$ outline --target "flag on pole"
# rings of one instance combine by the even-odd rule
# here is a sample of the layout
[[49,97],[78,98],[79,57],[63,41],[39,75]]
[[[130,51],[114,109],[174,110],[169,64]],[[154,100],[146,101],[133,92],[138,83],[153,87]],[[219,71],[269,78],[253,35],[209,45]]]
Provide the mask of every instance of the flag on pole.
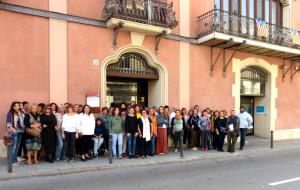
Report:
[[267,25],[263,20],[258,18],[259,19],[255,19],[257,27],[257,36],[262,37],[268,37],[269,33],[267,26]]
[[291,30],[290,28],[291,40],[292,38],[292,43],[300,45],[300,35],[297,29],[292,28]]

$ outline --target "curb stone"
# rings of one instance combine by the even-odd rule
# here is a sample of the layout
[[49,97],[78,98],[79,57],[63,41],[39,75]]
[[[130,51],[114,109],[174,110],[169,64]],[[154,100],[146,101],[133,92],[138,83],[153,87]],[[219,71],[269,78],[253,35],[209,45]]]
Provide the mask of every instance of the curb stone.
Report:
[[81,166],[71,167],[63,169],[58,169],[42,170],[34,172],[21,173],[6,173],[0,174],[0,181],[6,180],[17,179],[27,178],[34,177],[53,176],[71,174],[76,173],[80,173],[92,171],[104,170],[122,168],[134,167],[150,165],[159,164],[167,164],[178,163],[182,162],[182,163],[200,160],[217,160],[227,158],[243,156],[248,156],[252,153],[265,153],[278,152],[283,149],[291,149],[299,146],[299,144],[290,144],[280,148],[276,148],[272,149],[265,147],[257,149],[250,149],[244,152],[237,152],[233,154],[222,154],[218,155],[214,154],[199,154],[199,156],[192,156],[180,158],[181,157],[174,157],[168,158],[164,157],[164,159],[160,160],[152,160],[150,159],[143,162],[139,162],[135,163],[134,162],[126,163],[115,163],[111,165],[107,164],[101,165],[96,164],[87,166]]

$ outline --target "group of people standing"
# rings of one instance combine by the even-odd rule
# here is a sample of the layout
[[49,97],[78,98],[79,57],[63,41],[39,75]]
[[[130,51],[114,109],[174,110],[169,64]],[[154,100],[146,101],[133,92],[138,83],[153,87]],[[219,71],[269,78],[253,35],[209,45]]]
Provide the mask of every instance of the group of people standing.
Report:
[[238,136],[241,136],[240,151],[244,148],[247,130],[252,124],[253,120],[250,114],[245,111],[245,107],[241,106],[239,114],[235,115],[235,110],[230,110],[229,116],[225,110],[219,111],[212,111],[208,108],[201,111],[197,105],[188,111],[184,107],[180,110],[174,108],[171,112],[169,106],[164,106],[148,108],[142,108],[133,101],[127,106],[124,102],[118,107],[102,108],[101,113],[97,119],[92,112],[89,105],[73,105],[68,103],[58,106],[54,102],[48,105],[42,104],[34,104],[30,105],[25,101],[23,102],[12,102],[10,109],[7,114],[6,120],[7,130],[12,136],[13,141],[12,156],[12,162],[14,166],[20,165],[25,160],[21,156],[27,157],[27,164],[38,163],[39,158],[43,157],[47,161],[51,163],[63,159],[69,162],[74,162],[76,158],[85,161],[97,157],[101,154],[107,153],[109,148],[109,137],[112,137],[112,149],[111,153],[115,159],[122,159],[125,155],[130,159],[139,157],[146,158],[156,155],[167,154],[171,146],[175,152],[183,148],[183,144],[188,148],[195,150],[207,151],[211,149],[216,149],[219,151],[224,151],[224,140],[227,135],[227,152],[235,152],[235,146]]

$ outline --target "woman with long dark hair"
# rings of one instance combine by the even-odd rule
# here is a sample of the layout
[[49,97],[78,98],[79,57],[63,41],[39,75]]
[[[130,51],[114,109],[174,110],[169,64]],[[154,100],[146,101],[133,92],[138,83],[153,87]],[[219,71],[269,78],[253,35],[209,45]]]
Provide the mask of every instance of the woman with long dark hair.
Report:
[[190,117],[188,121],[190,128],[191,135],[190,138],[190,146],[193,150],[197,150],[198,144],[199,129],[198,124],[200,118],[198,114],[198,110],[196,108],[193,110],[193,114]]
[[129,113],[126,117],[124,127],[125,125],[125,131],[127,135],[127,140],[128,156],[130,160],[133,157],[135,157],[136,147],[136,139],[138,135],[138,121],[137,116],[136,116],[134,111],[134,107],[130,107],[129,109]]
[[82,133],[81,140],[79,146],[79,151],[81,158],[82,161],[86,161],[86,159],[90,159],[91,157],[90,153],[92,142],[92,138],[94,134],[95,128],[95,120],[94,116],[91,112],[91,109],[89,105],[84,105],[83,108],[83,114],[82,112],[79,116],[80,120],[80,129],[81,135]]
[[51,106],[51,110],[53,114],[57,113],[59,110],[59,108],[57,104],[55,103],[51,103],[50,106]]
[[12,102],[12,103],[6,117],[6,125],[12,134],[13,139],[12,156],[12,162],[13,166],[19,166],[20,163],[17,161],[17,157],[20,145],[24,131],[24,114],[20,111],[20,107],[19,102]]
[[164,113],[164,108],[165,107],[161,106],[159,107],[159,111],[156,117],[157,117],[158,128],[157,131],[157,154],[166,154],[168,153],[167,140],[167,129],[169,125],[169,122],[168,115]]
[[[111,120],[110,128],[110,132],[112,136],[112,151],[113,157],[117,158],[117,152],[118,154],[118,158],[121,159],[122,159],[122,152],[123,134],[123,120],[120,115],[120,109],[118,108],[114,108],[113,112],[113,116]],[[116,149],[116,148],[118,145],[118,153]]]
[[106,130],[105,125],[100,118],[97,118],[95,124],[96,122],[95,127],[94,135],[93,139],[94,143],[93,150],[93,155],[96,159],[98,156],[98,150],[101,146],[104,141],[104,135],[106,134]]
[[214,149],[217,149],[218,145],[218,140],[219,140],[217,132],[217,127],[216,120],[218,119],[219,115],[219,111],[217,110],[213,111],[212,112],[212,113],[210,117],[211,125],[211,142]]

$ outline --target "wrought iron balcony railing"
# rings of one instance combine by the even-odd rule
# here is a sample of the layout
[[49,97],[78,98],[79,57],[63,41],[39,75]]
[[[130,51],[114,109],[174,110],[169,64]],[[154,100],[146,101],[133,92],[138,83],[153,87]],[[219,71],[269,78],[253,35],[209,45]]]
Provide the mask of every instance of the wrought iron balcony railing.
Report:
[[126,20],[145,24],[157,26],[165,28],[169,28],[171,29],[175,27],[178,23],[175,16],[175,12],[172,9],[174,3],[167,3],[166,0],[106,0],[106,2],[102,14],[104,19],[107,21],[112,18],[114,18]]
[[216,32],[239,37],[269,43],[289,47],[300,49],[300,33],[295,29],[291,29],[279,26],[274,24],[268,23],[260,19],[256,19],[243,16],[238,16],[232,13],[218,9],[214,9],[198,17],[197,24],[197,34],[200,38],[208,35],[214,32]]

